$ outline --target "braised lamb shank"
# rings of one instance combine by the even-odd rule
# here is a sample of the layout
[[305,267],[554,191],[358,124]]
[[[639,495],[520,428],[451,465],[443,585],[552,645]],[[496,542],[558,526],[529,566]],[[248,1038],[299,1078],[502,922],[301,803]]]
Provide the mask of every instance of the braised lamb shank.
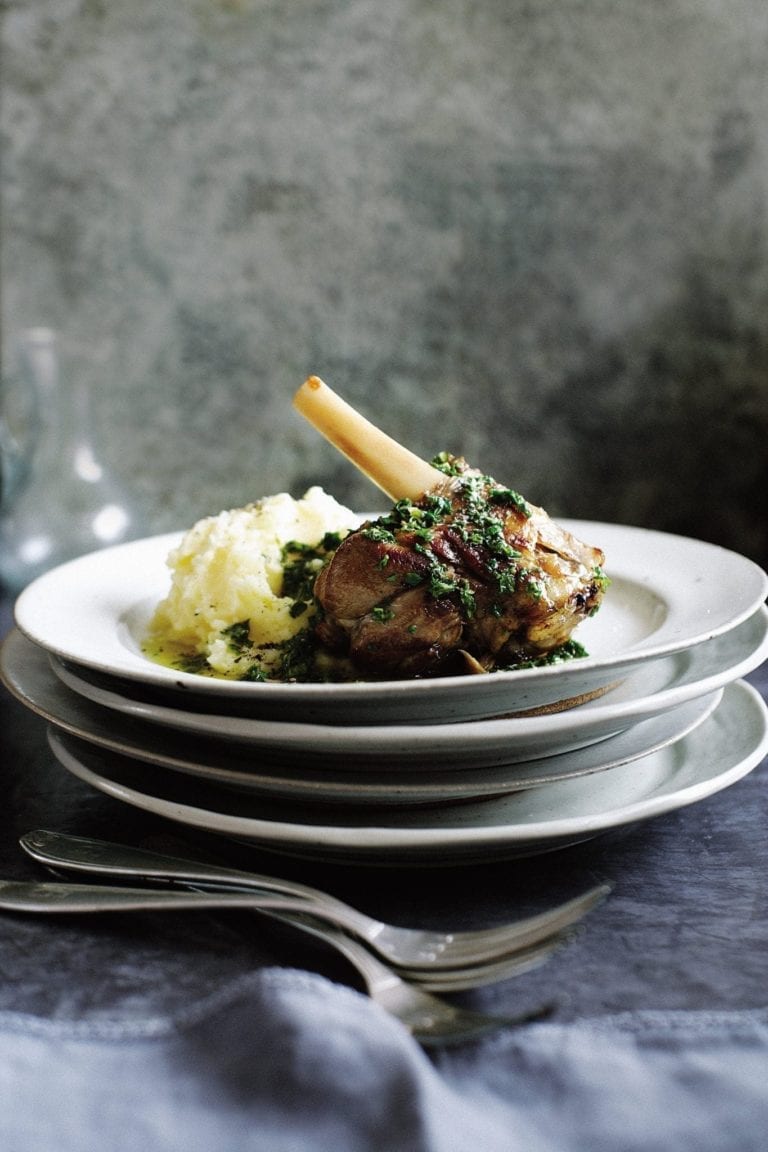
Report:
[[[445,455],[429,465],[417,459],[412,476],[376,481],[398,500],[389,514],[366,523],[346,537],[317,577],[313,593],[319,608],[316,633],[324,648],[349,660],[361,677],[390,679],[489,671],[544,660],[569,651],[570,636],[578,623],[598,609],[606,586],[601,549],[585,545],[512,490],[467,465],[463,459]],[[361,466],[359,442],[341,448],[370,475],[380,471],[380,456]]]

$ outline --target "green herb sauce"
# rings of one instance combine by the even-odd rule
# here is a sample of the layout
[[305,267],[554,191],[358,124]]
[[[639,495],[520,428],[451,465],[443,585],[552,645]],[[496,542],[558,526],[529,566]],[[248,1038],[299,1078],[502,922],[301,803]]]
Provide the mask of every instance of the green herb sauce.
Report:
[[[402,582],[411,587],[426,581],[429,593],[434,599],[457,595],[467,616],[472,617],[476,611],[475,594],[466,578],[456,576],[450,567],[441,561],[430,548],[437,527],[449,520],[452,531],[466,543],[484,551],[486,575],[494,580],[501,595],[522,591],[535,600],[542,599],[544,585],[537,570],[530,571],[516,565],[522,554],[505,539],[502,519],[488,508],[513,508],[527,519],[531,514],[530,505],[514,490],[498,484],[490,477],[466,472],[462,460],[443,451],[431,461],[432,465],[445,474],[458,480],[456,502],[444,494],[428,494],[416,503],[406,499],[398,501],[390,512],[362,529],[363,536],[372,541],[387,544],[396,544],[398,535],[405,532],[411,539],[413,549],[429,561],[428,574],[407,573]],[[390,560],[385,555],[377,563],[382,569]]]

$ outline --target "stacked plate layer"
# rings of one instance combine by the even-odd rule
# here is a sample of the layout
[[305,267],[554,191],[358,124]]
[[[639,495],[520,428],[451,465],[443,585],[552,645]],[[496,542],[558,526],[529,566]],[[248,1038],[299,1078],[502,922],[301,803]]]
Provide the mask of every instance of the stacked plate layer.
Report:
[[213,679],[164,667],[141,651],[149,619],[168,588],[167,556],[180,534],[150,538],[85,556],[45,574],[20,594],[15,624],[2,649],[0,671],[9,691],[48,722],[50,744],[60,764],[90,785],[137,808],[273,850],[326,859],[376,863],[450,863],[533,854],[562,846],[693,803],[734,783],[756,767],[768,751],[768,709],[744,677],[768,659],[768,576],[739,554],[686,537],[595,522],[565,521],[563,526],[604,548],[611,585],[601,610],[577,630],[588,657],[542,668],[426,680],[339,684],[259,683]]

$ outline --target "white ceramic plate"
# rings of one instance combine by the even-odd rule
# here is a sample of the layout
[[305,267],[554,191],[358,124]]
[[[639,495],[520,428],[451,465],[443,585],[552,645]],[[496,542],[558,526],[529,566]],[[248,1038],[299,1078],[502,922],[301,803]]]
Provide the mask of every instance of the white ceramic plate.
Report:
[[468,768],[453,757],[426,767],[416,758],[409,769],[394,772],[386,765],[357,764],[352,756],[341,766],[332,759],[320,769],[300,758],[285,769],[269,754],[211,737],[180,734],[115,715],[69,691],[50,671],[44,651],[16,632],[2,648],[3,680],[16,697],[55,727],[112,753],[244,791],[291,799],[327,803],[364,804],[442,803],[500,794],[613,768],[677,740],[707,718],[719,701],[722,689],[639,723],[624,732],[583,749],[532,761]]
[[588,658],[547,667],[477,676],[337,685],[256,683],[213,679],[162,667],[142,655],[141,644],[151,613],[170,585],[165,559],[180,537],[179,533],[145,539],[82,556],[41,576],[21,593],[15,608],[17,625],[28,637],[62,659],[196,700],[215,698],[217,711],[234,704],[253,716],[336,724],[430,723],[474,719],[547,705],[604,689],[642,661],[678,652],[728,631],[756,611],[768,593],[768,577],[757,565],[740,555],[708,543],[649,530],[585,521],[563,521],[564,526],[586,541],[604,549],[612,585],[599,612],[581,625],[576,634],[590,654]]
[[[438,725],[343,726],[290,723],[208,713],[162,705],[143,699],[140,686],[128,681],[123,692],[117,691],[113,680],[52,657],[52,668],[66,686],[102,706],[142,721],[249,745],[269,753],[274,762],[341,766],[351,761],[352,767],[388,765],[392,769],[411,766],[458,766],[507,764],[576,749],[711,692],[751,672],[768,657],[768,608],[762,607],[750,618],[721,636],[667,657],[645,663],[606,696],[559,713],[493,719]],[[24,646],[33,647],[21,637],[8,659],[11,668],[25,664]]]
[[[401,772],[394,776],[385,772],[345,773],[298,768],[285,773],[267,763],[260,765],[228,755],[217,757],[214,749],[172,748],[167,752],[153,744],[145,745],[112,743],[113,752],[123,758],[178,772],[223,787],[278,800],[349,807],[442,804],[500,796],[568,779],[608,771],[654,752],[682,738],[707,719],[721,700],[722,690],[696,700],[655,719],[643,722],[627,732],[574,752],[517,764],[445,772]],[[85,732],[84,743],[101,744]]]
[[64,767],[93,787],[125,803],[188,826],[249,842],[257,846],[301,856],[353,863],[401,864],[405,863],[450,864],[534,854],[576,843],[612,829],[685,807],[730,786],[757,766],[768,751],[768,711],[757,691],[740,680],[725,689],[721,702],[710,718],[678,742],[644,758],[601,775],[568,780],[497,799],[422,809],[363,810],[358,816],[350,811],[330,822],[324,810],[272,805],[228,794],[209,785],[168,774],[159,779],[156,771],[120,761],[119,765],[89,745],[52,728],[49,738],[54,752]]

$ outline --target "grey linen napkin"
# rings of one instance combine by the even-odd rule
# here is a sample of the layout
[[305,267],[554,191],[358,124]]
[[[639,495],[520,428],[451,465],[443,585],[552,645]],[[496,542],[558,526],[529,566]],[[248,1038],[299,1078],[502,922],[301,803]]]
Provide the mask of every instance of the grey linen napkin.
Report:
[[0,1147],[5,1152],[219,1152],[539,1152],[646,1152],[682,1148],[706,1152],[764,1152],[768,1126],[768,1011],[721,1013],[643,1012],[570,1023],[541,1022],[503,1031],[477,1042],[427,1056],[398,1023],[360,993],[315,974],[268,967],[235,982],[173,1018],[50,1020],[9,1012],[0,1014]]

